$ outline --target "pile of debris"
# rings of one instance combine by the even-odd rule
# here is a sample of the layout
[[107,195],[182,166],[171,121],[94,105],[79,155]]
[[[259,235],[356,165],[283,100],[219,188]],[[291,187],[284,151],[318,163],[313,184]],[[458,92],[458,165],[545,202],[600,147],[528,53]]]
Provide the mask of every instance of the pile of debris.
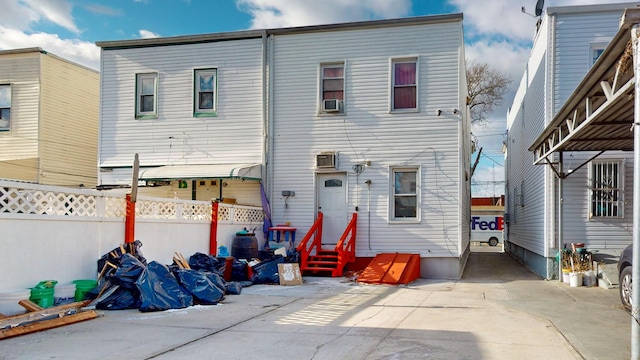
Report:
[[25,299],[18,301],[20,305],[30,312],[19,315],[4,317],[0,315],[0,340],[26,334],[58,327],[66,325],[96,318],[98,315],[95,310],[82,309],[90,303],[90,301],[75,302],[70,304],[66,304],[50,308],[44,309],[30,300]]

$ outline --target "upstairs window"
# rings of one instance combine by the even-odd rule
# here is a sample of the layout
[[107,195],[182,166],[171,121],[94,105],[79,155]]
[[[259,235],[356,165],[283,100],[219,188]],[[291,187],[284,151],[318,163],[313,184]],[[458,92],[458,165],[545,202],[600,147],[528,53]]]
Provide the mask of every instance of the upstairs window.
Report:
[[394,59],[392,62],[392,75],[391,110],[417,110],[417,59]]
[[0,85],[0,131],[10,131],[11,115],[11,85]]
[[199,69],[194,71],[194,116],[217,116],[217,69]]
[[623,175],[624,163],[621,161],[595,161],[591,163],[590,172],[590,202],[591,206],[590,213],[590,217],[623,217],[624,202],[623,200],[624,186]]
[[391,212],[390,217],[391,220],[419,220],[419,209],[418,204],[420,203],[418,190],[419,178],[419,168],[414,167],[408,168],[392,168],[391,171],[391,199],[392,203],[390,207]]
[[153,118],[157,117],[157,85],[158,73],[147,73],[145,74],[136,74],[136,118]]
[[604,51],[608,44],[606,43],[592,43],[594,44],[590,44],[590,65],[591,65],[595,64]]
[[339,64],[329,64],[321,66],[321,79],[320,83],[321,101],[320,108],[322,113],[344,113],[344,91],[345,87],[344,70],[344,63]]

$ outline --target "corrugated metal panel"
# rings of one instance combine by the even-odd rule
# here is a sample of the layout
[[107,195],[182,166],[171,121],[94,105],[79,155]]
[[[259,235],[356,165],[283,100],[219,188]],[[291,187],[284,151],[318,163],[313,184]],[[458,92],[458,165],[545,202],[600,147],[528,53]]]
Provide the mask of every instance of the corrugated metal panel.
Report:
[[99,73],[52,56],[42,55],[41,73],[40,166],[40,183],[45,184],[67,186],[77,186],[81,184],[87,187],[95,187],[97,180],[97,161],[99,86]]
[[[469,154],[461,154],[461,126],[468,126],[450,111],[460,105],[459,59],[463,41],[460,22],[431,25],[276,36],[274,50],[274,111],[273,122],[274,168],[272,180],[273,194],[271,201],[274,222],[290,221],[303,233],[311,226],[316,212],[314,194],[314,155],[321,151],[339,151],[338,170],[348,172],[348,212],[359,211],[357,256],[366,256],[382,251],[418,252],[425,256],[458,257],[461,240],[460,228],[461,182],[464,178],[460,158]],[[390,167],[399,165],[421,165],[421,194],[422,222],[415,224],[390,224],[388,220]],[[390,57],[419,56],[419,113],[389,114],[389,76]],[[345,104],[346,116],[318,116],[318,73],[321,62],[345,61],[346,87]],[[365,159],[372,162],[358,177],[351,167]],[[286,201],[280,195],[283,190],[295,190],[295,196]],[[446,110],[445,115],[438,117],[435,112],[439,109]],[[371,179],[370,188],[363,183]],[[368,228],[369,215],[372,223]]]
[[[12,89],[11,118],[11,131],[5,132],[0,132],[0,161],[13,160],[26,160],[22,165],[30,167],[21,169],[20,173],[8,178],[34,181],[33,175],[36,169],[32,160],[38,157],[38,105],[40,88],[39,83],[39,52],[26,53],[4,54],[0,56],[0,84],[11,84]],[[26,178],[22,178],[24,173],[29,174]]]
[[[251,39],[213,43],[166,46],[155,48],[103,50],[101,92],[102,96],[100,160],[100,166],[130,166],[134,153],[139,153],[141,165],[202,164],[231,162],[246,163],[262,163],[262,43],[260,39]],[[218,117],[193,117],[193,70],[198,68],[218,68]],[[135,91],[135,73],[159,72],[158,99],[158,119],[134,119]]]

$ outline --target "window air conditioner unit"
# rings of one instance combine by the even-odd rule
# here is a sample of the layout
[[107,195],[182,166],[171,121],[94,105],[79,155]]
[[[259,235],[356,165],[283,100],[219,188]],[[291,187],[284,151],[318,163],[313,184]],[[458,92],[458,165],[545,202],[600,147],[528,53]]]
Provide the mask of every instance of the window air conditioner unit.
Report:
[[316,154],[316,167],[320,169],[332,168],[336,168],[337,156],[336,152],[321,152],[323,153]]
[[326,99],[322,101],[322,108],[323,112],[339,112],[340,110],[342,101],[338,99]]

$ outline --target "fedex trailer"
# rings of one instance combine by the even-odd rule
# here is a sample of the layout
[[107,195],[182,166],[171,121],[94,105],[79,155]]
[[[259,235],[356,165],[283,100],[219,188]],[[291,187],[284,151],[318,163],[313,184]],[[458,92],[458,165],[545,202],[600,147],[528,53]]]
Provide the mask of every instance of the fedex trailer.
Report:
[[499,243],[503,241],[503,236],[504,220],[503,216],[487,215],[483,216],[471,216],[471,236],[470,240],[473,242],[483,242],[487,243],[491,246],[495,246]]

